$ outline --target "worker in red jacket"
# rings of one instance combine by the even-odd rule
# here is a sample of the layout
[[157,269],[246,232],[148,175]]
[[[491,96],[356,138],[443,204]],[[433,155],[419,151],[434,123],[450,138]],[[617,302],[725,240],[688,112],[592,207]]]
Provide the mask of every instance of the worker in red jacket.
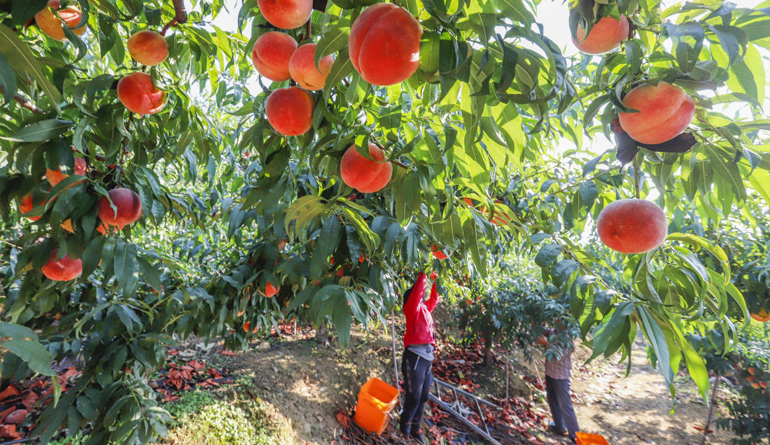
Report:
[[439,301],[439,296],[434,281],[428,301],[423,301],[427,284],[427,277],[424,272],[420,272],[415,284],[404,293],[403,312],[406,319],[406,332],[403,339],[405,348],[402,359],[402,371],[404,375],[406,399],[400,419],[400,430],[405,436],[413,438],[423,444],[427,443],[421,431],[421,422],[425,403],[427,402],[433,378],[432,371],[435,344],[432,313]]

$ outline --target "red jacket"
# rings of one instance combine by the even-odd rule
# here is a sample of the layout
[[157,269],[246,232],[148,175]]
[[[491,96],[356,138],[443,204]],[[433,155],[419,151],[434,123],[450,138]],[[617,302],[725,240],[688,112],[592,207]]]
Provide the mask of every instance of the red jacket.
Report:
[[417,280],[411,291],[409,296],[402,309],[406,319],[406,332],[403,338],[405,348],[413,344],[431,344],[435,345],[435,341],[433,337],[433,319],[431,313],[439,301],[439,296],[437,292],[435,281],[432,287],[430,298],[424,303],[423,299],[426,288],[427,277],[424,272],[420,272]]

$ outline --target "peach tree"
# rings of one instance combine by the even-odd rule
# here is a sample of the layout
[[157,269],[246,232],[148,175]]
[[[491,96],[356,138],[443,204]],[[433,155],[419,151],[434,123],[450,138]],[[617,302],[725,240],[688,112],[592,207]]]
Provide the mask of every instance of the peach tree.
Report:
[[[631,341],[642,330],[669,384],[683,361],[705,397],[709,384],[704,362],[684,336],[693,330],[716,326],[725,333],[725,349],[734,343],[749,313],[724,250],[697,228],[717,233],[729,217],[756,221],[770,198],[770,152],[765,141],[770,124],[763,114],[766,81],[763,54],[770,44],[770,3],[749,8],[722,1],[571,0],[568,23],[537,23],[538,0],[408,0],[392,3],[352,0],[290,0],[285,9],[268,0],[181,2],[121,0],[1,0],[0,5],[0,181],[3,378],[53,374],[52,363],[68,358],[83,363],[83,376],[71,387],[58,387],[33,431],[45,444],[62,428],[92,427],[90,443],[145,443],[165,433],[168,418],[145,381],[165,358],[164,346],[175,335],[225,339],[226,346],[237,349],[281,319],[298,318],[324,327],[330,322],[344,347],[352,325],[382,318],[398,303],[403,272],[431,266],[445,277],[460,269],[483,277],[511,247],[534,255],[544,281],[560,289],[595,356],[630,355]],[[568,57],[549,35],[567,25],[581,55]],[[218,26],[217,17],[232,13],[232,27]],[[596,152],[601,140],[615,147]]]

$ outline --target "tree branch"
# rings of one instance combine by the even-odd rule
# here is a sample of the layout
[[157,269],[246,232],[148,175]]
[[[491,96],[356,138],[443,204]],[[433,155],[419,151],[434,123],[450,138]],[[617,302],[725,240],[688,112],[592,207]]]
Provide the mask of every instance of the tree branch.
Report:
[[592,177],[578,182],[574,184],[564,187],[554,192],[547,194],[552,195],[559,194],[572,189],[579,186],[582,182],[592,181],[604,176],[613,171],[622,168],[621,166],[616,166]]
[[178,24],[183,24],[187,22],[187,13],[184,4],[183,0],[172,0],[174,6],[175,12],[175,17],[165,25],[161,32],[161,36],[165,36],[169,28],[177,25]]
[[184,0],[172,0],[176,12],[175,19],[178,24],[185,24],[187,21],[187,13],[184,4]]
[[18,93],[12,98],[17,102],[21,105],[20,106],[36,114],[43,113],[43,110],[30,101],[30,100],[19,93]]

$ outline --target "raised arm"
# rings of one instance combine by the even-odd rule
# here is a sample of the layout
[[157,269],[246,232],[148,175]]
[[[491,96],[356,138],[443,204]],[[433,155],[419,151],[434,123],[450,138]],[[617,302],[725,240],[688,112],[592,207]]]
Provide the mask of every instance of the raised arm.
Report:
[[429,311],[432,312],[437,305],[440,299],[439,295],[437,291],[437,284],[434,280],[434,282],[431,289],[431,293],[429,298],[426,303],[425,303]]
[[410,315],[416,313],[420,303],[422,300],[424,295],[427,277],[424,272],[421,271],[402,309],[405,315]]

